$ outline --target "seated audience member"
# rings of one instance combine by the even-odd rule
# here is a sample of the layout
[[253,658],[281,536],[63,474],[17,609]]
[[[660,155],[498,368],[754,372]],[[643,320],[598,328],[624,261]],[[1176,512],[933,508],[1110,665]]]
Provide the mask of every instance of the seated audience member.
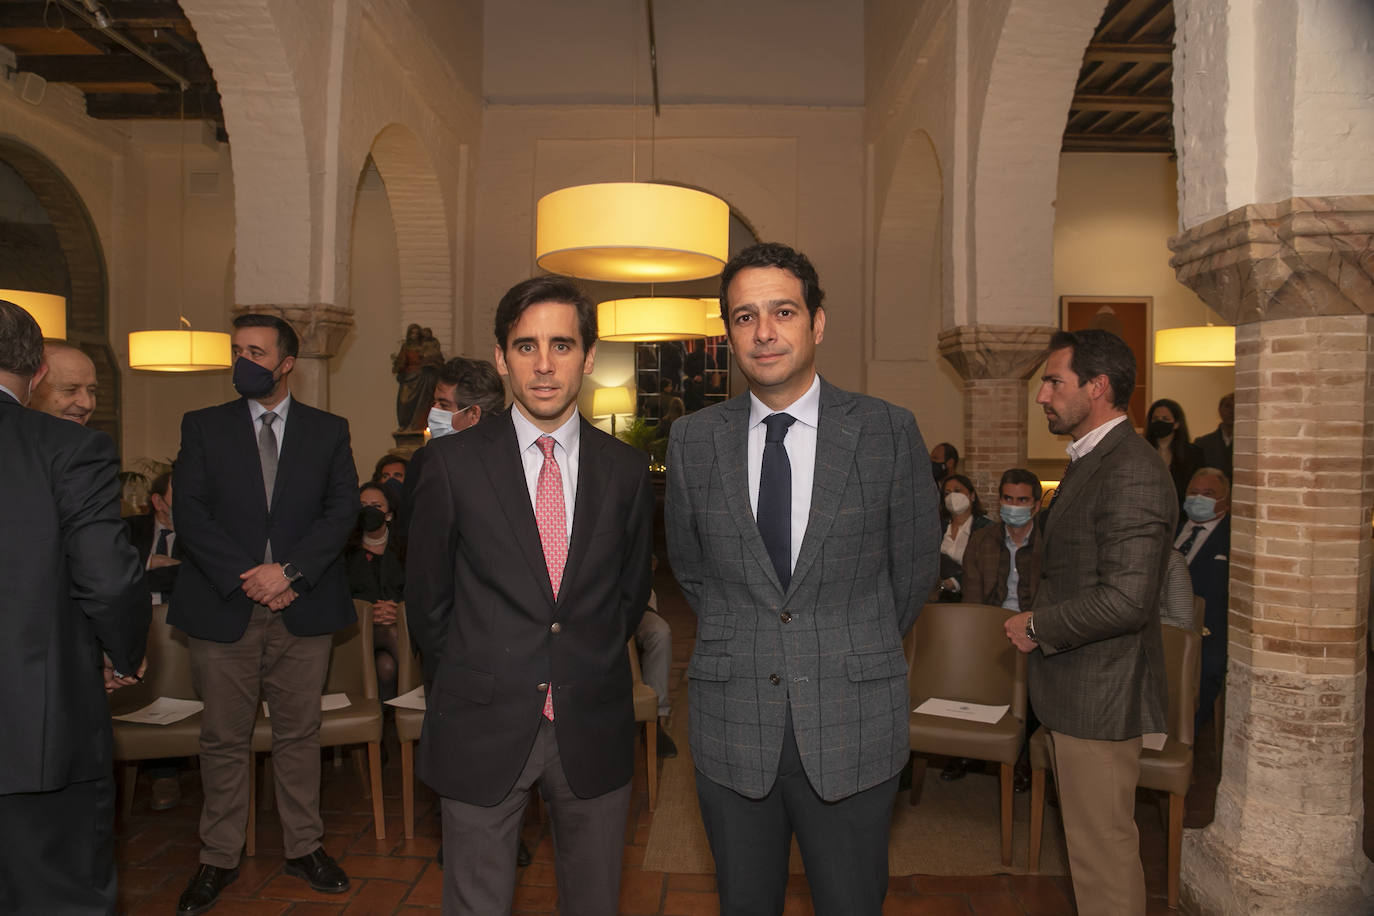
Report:
[[86,425],[96,407],[97,378],[94,361],[77,347],[62,340],[44,340],[44,360],[48,370],[33,388],[28,406],[53,416]]
[[372,603],[374,645],[379,692],[384,700],[396,697],[397,661],[399,655],[396,622],[398,606],[404,599],[405,563],[397,540],[391,536],[390,525],[393,515],[388,497],[380,484],[369,482],[359,490],[360,510],[358,524],[344,552],[350,590],[354,598]]
[[958,472],[959,454],[953,444],[942,442],[932,448],[930,454],[933,476],[938,487],[943,487],[943,483],[949,476]]
[[951,474],[944,481],[939,511],[943,534],[940,550],[940,562],[938,600],[956,602],[965,600],[962,596],[963,560],[968,541],[972,533],[991,524],[970,479],[961,474]]
[[1159,610],[1160,622],[1183,629],[1195,629],[1194,597],[1193,586],[1187,562],[1178,550],[1171,550],[1165,580],[1160,591]]
[[1199,703],[1195,726],[1199,728],[1211,719],[1214,703],[1225,682],[1227,659],[1227,613],[1229,600],[1230,482],[1219,469],[1204,467],[1195,472],[1188,484],[1184,508],[1186,519],[1181,522],[1174,545],[1187,561],[1194,593],[1205,601]]
[[[166,603],[174,587],[182,556],[181,546],[176,539],[172,517],[172,475],[170,471],[158,475],[149,486],[149,513],[125,518],[131,542],[137,550],[153,605]],[[178,773],[182,763],[181,758],[167,758],[146,761],[143,766],[151,782],[151,808],[156,811],[172,809],[180,800]]]
[[388,453],[383,455],[376,463],[371,481],[380,484],[393,480],[403,484],[406,478],[408,462],[404,457]]
[[1202,465],[1201,450],[1190,440],[1185,415],[1180,405],[1173,400],[1159,399],[1152,404],[1147,414],[1149,418],[1145,439],[1157,450],[1169,469],[1181,508],[1188,483],[1194,471]]
[[1234,425],[1234,393],[1228,393],[1221,398],[1218,404],[1219,425],[1215,431],[1198,437],[1194,442],[1201,451],[1201,462],[1204,466],[1221,470],[1229,480],[1233,475]]
[[[651,591],[647,609],[635,633],[634,637],[640,656],[640,663],[644,682],[656,692],[658,699],[657,755],[662,758],[676,757],[678,752],[675,743],[666,730],[667,721],[671,713],[671,701],[669,695],[669,678],[672,652],[671,631],[669,624],[658,614],[656,593]],[[657,558],[651,564],[657,569]]]
[[[1013,468],[1004,472],[999,483],[999,520],[976,531],[970,536],[963,560],[963,601],[1002,607],[1014,613],[1031,608],[1040,578],[1040,544],[1035,519],[1042,495],[1042,486],[1037,476],[1025,469]],[[1028,760],[1017,762],[1013,783],[1016,792],[1024,792],[1029,787],[1030,777]],[[961,778],[972,761],[957,758],[942,770],[941,778],[948,780]],[[1035,721],[1032,713],[1027,722],[1027,737],[1034,731]]]

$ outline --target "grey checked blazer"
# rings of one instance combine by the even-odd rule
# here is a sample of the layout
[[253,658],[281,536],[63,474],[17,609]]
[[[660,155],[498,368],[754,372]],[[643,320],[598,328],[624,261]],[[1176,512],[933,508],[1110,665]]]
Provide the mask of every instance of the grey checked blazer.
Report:
[[1052,730],[1085,739],[1120,740],[1166,730],[1167,690],[1158,608],[1159,591],[1165,575],[1178,513],[1177,500],[1169,470],[1152,447],[1136,434],[1128,421],[1121,423],[1076,464],[1044,523],[1041,583],[1033,606],[1035,630],[1041,646],[1029,656],[1029,686],[1031,701],[1039,720]]
[[812,786],[828,801],[842,799],[898,774],[909,755],[906,665],[900,640],[912,625],[936,577],[940,537],[934,484],[921,434],[911,413],[874,398],[842,391],[822,380],[812,500],[807,528],[788,591],[782,591],[750,508],[747,462],[748,394],[677,420],[671,431],[668,451],[667,542],[673,570],[698,618],[697,643],[689,665],[691,747],[696,767],[709,779],[753,799],[766,795],[775,780],[789,702],[800,756]]

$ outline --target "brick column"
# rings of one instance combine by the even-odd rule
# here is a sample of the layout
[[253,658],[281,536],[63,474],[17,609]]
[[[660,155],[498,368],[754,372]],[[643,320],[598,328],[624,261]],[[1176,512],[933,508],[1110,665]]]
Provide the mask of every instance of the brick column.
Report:
[[1214,822],[1207,829],[1185,833],[1182,866],[1183,898],[1192,912],[1343,914],[1370,912],[1374,902],[1374,872],[1362,849],[1364,810],[1362,768],[1371,515],[1374,511],[1374,352],[1373,279],[1374,197],[1300,199],[1245,207],[1191,229],[1171,240],[1178,277],[1237,327],[1235,480],[1233,508],[1225,749]]
[[939,335],[939,352],[964,379],[964,447],[959,470],[971,478],[985,506],[995,505],[995,488],[1002,472],[1011,467],[1024,467],[1027,459],[1027,381],[1046,357],[1047,345],[1055,329],[1037,326],[972,325],[950,328]]
[[354,323],[352,311],[327,304],[299,305],[260,304],[256,305],[236,305],[232,311],[235,316],[248,313],[277,315],[289,322],[300,337],[300,352],[291,375],[291,390],[294,397],[311,406],[326,410],[329,408],[329,359],[337,353],[344,338]]

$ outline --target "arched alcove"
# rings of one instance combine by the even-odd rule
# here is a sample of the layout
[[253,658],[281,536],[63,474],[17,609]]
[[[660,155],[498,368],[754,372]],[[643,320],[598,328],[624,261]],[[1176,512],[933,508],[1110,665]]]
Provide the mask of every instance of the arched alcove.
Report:
[[942,323],[951,321],[950,304],[943,301],[942,174],[934,146],[925,131],[914,129],[903,144],[886,197],[882,199],[874,262],[874,311],[871,326],[872,358],[879,360],[924,358]]

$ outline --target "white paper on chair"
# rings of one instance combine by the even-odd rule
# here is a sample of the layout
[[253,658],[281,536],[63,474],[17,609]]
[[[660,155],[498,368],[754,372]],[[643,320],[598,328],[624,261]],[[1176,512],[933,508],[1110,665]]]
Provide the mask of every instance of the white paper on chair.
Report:
[[1161,751],[1164,747],[1168,736],[1164,733],[1150,733],[1142,736],[1142,746],[1146,749],[1154,751]]
[[915,709],[916,713],[954,718],[994,725],[1007,713],[1010,705],[992,706],[933,697],[928,699]]
[[112,717],[118,720],[142,724],[169,725],[187,718],[203,710],[204,703],[200,701],[167,697],[159,697],[151,703],[135,711]]
[[[352,705],[344,692],[321,695],[321,711],[328,711],[346,708]],[[267,701],[262,702],[263,713],[265,717],[270,717],[270,712]]]
[[422,685],[385,702],[386,704],[401,708],[413,709],[422,711],[426,709],[424,686]]

